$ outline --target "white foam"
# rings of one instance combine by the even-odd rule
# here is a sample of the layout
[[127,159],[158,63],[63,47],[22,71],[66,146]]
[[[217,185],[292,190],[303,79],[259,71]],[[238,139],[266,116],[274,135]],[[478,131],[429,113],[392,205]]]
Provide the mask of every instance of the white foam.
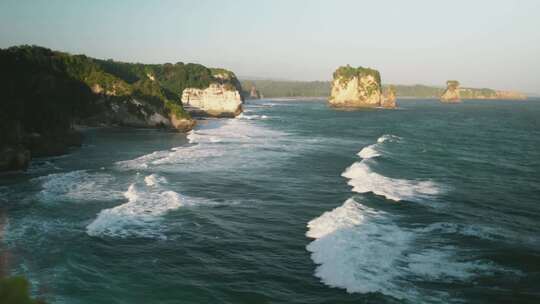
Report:
[[388,199],[396,201],[407,200],[412,201],[440,193],[438,185],[430,181],[418,181],[390,178],[374,172],[370,168],[364,159],[363,161],[354,163],[343,172],[342,176],[350,179],[348,184],[353,187],[352,191],[362,193],[372,192],[378,195],[384,196]]
[[377,139],[377,143],[364,147],[357,155],[362,158],[365,159],[375,158],[376,157],[381,156],[380,149],[381,149],[381,145],[386,142],[395,142],[401,140],[401,137],[389,134],[384,134],[386,135],[383,135]]
[[244,113],[242,113],[237,116],[236,115],[236,119],[244,119],[248,120],[261,119],[266,119],[270,118],[266,115],[247,115]]
[[156,174],[152,174],[145,177],[144,180],[147,186],[156,186],[167,183],[167,181],[165,177],[160,176]]
[[383,135],[377,139],[377,143],[383,143],[389,141],[387,142],[392,142],[401,140],[402,138],[398,136],[390,134],[387,134]]
[[364,218],[358,204],[353,200],[349,198],[343,205],[332,210],[324,213],[319,217],[310,221],[307,226],[309,229],[305,236],[312,238],[320,238],[343,228],[349,228],[361,224]]
[[210,143],[214,143],[222,141],[217,137],[211,134],[212,133],[209,134],[201,132],[197,132],[194,130],[192,130],[188,133],[187,137],[190,143],[203,143],[205,142]]
[[[265,128],[250,120],[240,119],[230,119],[226,120],[210,120],[200,123],[196,130],[192,130],[188,135],[190,145],[182,146],[163,151],[158,151],[130,160],[115,163],[120,169],[135,170],[143,170],[176,172],[180,171],[185,172],[236,169],[246,166],[263,166],[264,162],[273,159],[282,159],[287,153],[300,145],[295,142],[290,143],[285,133]],[[280,154],[270,158],[269,153]]]
[[432,235],[428,231],[400,227],[395,223],[390,214],[367,207],[350,198],[343,205],[323,214],[308,223],[307,237],[316,238],[306,248],[311,254],[312,260],[318,265],[314,274],[326,285],[345,289],[350,293],[367,293],[378,292],[400,299],[407,299],[413,303],[440,302],[448,297],[443,291],[438,291],[431,288],[423,289],[422,283],[431,282],[435,283],[468,282],[478,276],[499,272],[503,273],[509,271],[491,262],[472,256],[467,252],[462,253],[457,248],[450,246],[440,246],[436,248],[422,248],[416,242],[417,237],[428,238]]
[[144,237],[154,237],[165,238],[160,230],[159,225],[163,215],[182,206],[189,206],[197,203],[195,200],[182,196],[178,193],[162,187],[165,179],[155,174],[153,174],[145,177],[145,183],[135,183],[130,185],[128,189],[124,194],[128,201],[125,203],[109,209],[105,209],[100,212],[92,223],[87,226],[87,235],[94,236],[129,237],[131,236]]
[[108,174],[102,173],[90,173],[85,170],[80,170],[63,173],[57,173],[33,179],[34,181],[41,182],[42,189],[37,195],[39,200],[50,202],[53,201],[64,201],[66,200],[73,201],[110,200],[120,198],[121,192],[110,189],[110,185],[114,182],[114,177]]
[[402,230],[388,219],[385,213],[369,208],[349,199],[343,205],[325,213],[320,217],[309,222],[307,235],[316,239],[307,246],[307,250],[311,252],[311,258],[318,265],[315,274],[324,283],[330,286],[343,288],[350,292],[383,292],[397,297],[401,296],[398,286],[392,281],[400,273],[399,258],[408,247],[412,234]]
[[381,155],[377,150],[377,146],[374,144],[375,145],[370,145],[366,147],[363,148],[357,155],[364,159],[368,159],[377,157]]

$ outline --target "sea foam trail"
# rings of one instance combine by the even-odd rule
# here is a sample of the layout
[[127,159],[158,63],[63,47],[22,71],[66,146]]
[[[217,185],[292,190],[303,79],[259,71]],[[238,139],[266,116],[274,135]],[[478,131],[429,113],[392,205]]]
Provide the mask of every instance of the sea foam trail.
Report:
[[481,274],[507,271],[495,264],[473,256],[465,257],[460,255],[457,248],[450,246],[442,246],[435,248],[421,248],[416,243],[417,236],[430,237],[429,233],[421,229],[404,228],[397,225],[390,214],[367,207],[353,199],[349,199],[339,207],[325,213],[309,222],[306,236],[315,239],[306,248],[311,254],[311,258],[317,265],[315,276],[328,286],[346,289],[350,293],[365,293],[378,292],[400,299],[406,299],[415,302],[434,302],[441,303],[444,298],[440,292],[421,289],[421,283],[431,282],[436,283],[466,282]]
[[87,234],[91,236],[130,237],[154,237],[165,238],[160,229],[159,224],[165,214],[180,207],[192,205],[198,203],[194,200],[183,196],[166,188],[167,181],[165,178],[155,174],[151,174],[144,178],[144,183],[140,182],[131,184],[124,195],[128,201],[121,205],[109,209],[105,209],[100,212],[95,220],[87,226]]
[[81,201],[104,200],[117,199],[121,196],[121,192],[110,189],[109,185],[114,181],[114,177],[108,174],[102,173],[92,173],[85,170],[80,170],[63,173],[59,173],[51,174],[33,179],[33,181],[40,182],[42,189],[36,197],[40,200],[49,202],[52,201]]
[[381,156],[381,146],[387,142],[401,141],[400,137],[393,135],[384,135],[377,139],[377,143],[365,147],[357,154],[363,159],[359,162],[355,162],[342,173],[342,176],[349,179],[348,184],[353,187],[352,191],[360,193],[365,193],[369,192],[386,197],[388,199],[396,201],[405,200],[414,200],[428,196],[435,195],[440,192],[438,185],[430,181],[415,181],[403,179],[396,179],[387,177],[372,171],[369,162],[373,162],[375,158]]
[[377,139],[377,143],[364,147],[357,155],[362,158],[364,159],[368,159],[377,157],[382,155],[381,154],[380,149],[381,149],[381,145],[386,142],[396,142],[401,140],[401,138],[397,136],[389,134],[384,134],[386,135],[383,135]]
[[190,131],[187,136],[190,144],[163,151],[158,151],[130,160],[115,163],[120,169],[131,170],[171,171],[196,171],[236,169],[246,166],[265,166],[260,160],[269,160],[273,158],[267,153],[279,154],[280,158],[299,145],[290,143],[285,133],[266,128],[249,119],[229,119],[217,121],[210,120],[202,124],[195,130]]
[[248,115],[244,113],[239,114],[241,115],[236,116],[236,119],[244,119],[248,120],[261,119],[266,119],[270,118],[266,115]]

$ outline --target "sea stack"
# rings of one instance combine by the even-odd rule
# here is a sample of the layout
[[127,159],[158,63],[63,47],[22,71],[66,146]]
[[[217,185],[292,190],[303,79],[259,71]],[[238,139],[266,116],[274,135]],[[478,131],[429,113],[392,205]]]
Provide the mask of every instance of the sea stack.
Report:
[[390,95],[388,101],[383,97],[382,90],[380,73],[376,70],[362,67],[355,68],[348,65],[339,67],[334,73],[333,77],[331,93],[329,100],[330,105],[334,107],[359,108],[368,107],[378,107],[395,108],[395,93],[393,101]]
[[251,88],[248,98],[251,99],[260,99],[262,98],[260,93],[257,89],[255,85],[252,85]]
[[459,87],[460,83],[458,81],[454,80],[448,80],[447,83],[447,87],[445,91],[443,93],[440,98],[441,102],[446,103],[457,103],[461,102],[460,92],[459,91]]
[[385,108],[396,108],[397,104],[396,103],[397,98],[396,97],[396,91],[394,87],[394,86],[389,85],[391,86],[389,86],[383,90],[383,93],[381,101],[381,106]]
[[242,111],[242,107],[243,99],[241,93],[241,87],[240,83],[236,77],[232,72],[222,69],[212,69],[212,78],[207,88],[192,88],[188,87],[183,90],[181,99],[184,107],[192,116],[232,117],[239,115]]

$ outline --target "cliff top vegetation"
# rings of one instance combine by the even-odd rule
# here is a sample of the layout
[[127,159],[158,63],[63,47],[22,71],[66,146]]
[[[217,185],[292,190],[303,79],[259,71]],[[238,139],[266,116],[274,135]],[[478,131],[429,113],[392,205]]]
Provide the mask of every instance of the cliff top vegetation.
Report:
[[355,77],[361,78],[367,76],[372,76],[380,87],[381,85],[381,79],[379,71],[369,68],[360,67],[354,68],[349,65],[341,66],[334,72],[333,77],[334,80],[339,79],[340,83],[344,83]]

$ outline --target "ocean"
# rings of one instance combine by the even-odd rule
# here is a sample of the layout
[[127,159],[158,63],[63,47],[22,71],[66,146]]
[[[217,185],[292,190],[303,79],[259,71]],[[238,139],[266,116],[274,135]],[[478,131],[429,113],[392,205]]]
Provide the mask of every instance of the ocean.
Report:
[[244,114],[234,119],[209,119],[200,121],[195,130],[186,135],[167,131],[117,128],[84,129],[84,145],[63,156],[34,160],[28,172],[0,175],[0,256],[8,273],[26,276],[32,284],[32,294],[51,303],[457,303],[540,303],[540,101],[467,101],[452,106],[433,100],[402,100],[398,109],[348,111],[329,108],[324,101],[265,100],[247,101]]

